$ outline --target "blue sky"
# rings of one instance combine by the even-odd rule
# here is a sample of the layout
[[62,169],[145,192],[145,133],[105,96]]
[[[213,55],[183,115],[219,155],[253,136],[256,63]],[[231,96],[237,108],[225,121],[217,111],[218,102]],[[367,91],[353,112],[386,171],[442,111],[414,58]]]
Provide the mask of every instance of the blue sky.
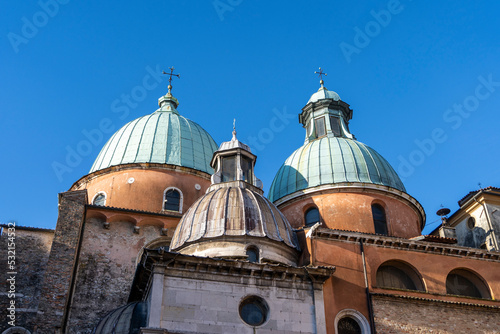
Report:
[[[87,173],[100,150],[112,133],[129,121],[154,111],[159,97],[166,93],[166,78],[149,74],[174,65],[182,79],[175,80],[173,93],[180,100],[179,113],[201,124],[218,143],[231,139],[232,121],[236,118],[239,139],[251,145],[258,156],[256,175],[263,180],[266,193],[281,164],[304,140],[304,132],[296,116],[319,85],[314,71],[320,66],[326,70],[325,87],[336,92],[355,110],[349,127],[358,140],[374,148],[387,159],[401,176],[408,192],[424,206],[427,214],[427,232],[436,226],[436,211],[442,205],[456,211],[459,199],[479,186],[498,186],[500,99],[500,42],[498,24],[499,4],[492,1],[310,1],[219,0],[215,1],[129,1],[115,2],[60,0],[3,2],[1,30],[0,149],[2,160],[0,167],[0,222],[15,221],[20,225],[54,228],[57,220],[57,195]],[[282,123],[280,127],[272,127],[275,117]]]

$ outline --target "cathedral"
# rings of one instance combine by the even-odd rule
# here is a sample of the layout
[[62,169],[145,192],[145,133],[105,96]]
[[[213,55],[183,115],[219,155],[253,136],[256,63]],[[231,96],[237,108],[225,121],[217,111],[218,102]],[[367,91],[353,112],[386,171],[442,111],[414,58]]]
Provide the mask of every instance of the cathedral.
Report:
[[305,133],[304,144],[292,152],[276,172],[271,185],[264,185],[254,172],[257,158],[248,145],[240,141],[235,128],[227,133],[228,141],[218,144],[202,126],[187,117],[173,94],[170,80],[167,94],[159,98],[157,110],[123,125],[105,144],[87,174],[76,180],[69,190],[59,194],[59,213],[55,230],[3,224],[0,238],[2,259],[8,258],[8,245],[15,237],[16,251],[15,293],[10,293],[12,273],[4,259],[1,265],[0,333],[186,334],[191,333],[309,333],[326,334],[411,333],[500,333],[500,188],[489,187],[471,192],[459,201],[459,210],[449,216],[442,210],[442,224],[429,235],[421,235],[427,219],[423,207],[406,189],[395,170],[377,151],[356,139],[350,128],[353,110],[337,93],[326,88],[323,81],[298,113],[298,120]]

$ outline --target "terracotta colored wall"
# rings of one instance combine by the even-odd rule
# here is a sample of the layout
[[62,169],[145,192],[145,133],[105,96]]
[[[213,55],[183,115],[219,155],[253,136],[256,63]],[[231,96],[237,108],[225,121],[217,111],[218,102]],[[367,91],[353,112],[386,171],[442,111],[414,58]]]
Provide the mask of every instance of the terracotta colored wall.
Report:
[[334,193],[314,195],[310,197],[288,204],[280,205],[279,208],[283,212],[294,228],[298,228],[304,225],[304,214],[306,210],[312,206],[316,205],[319,209],[322,221],[328,228],[354,231],[370,233],[375,233],[374,229],[371,205],[377,203],[383,206],[385,210],[388,225],[389,235],[398,237],[409,238],[417,236],[421,234],[420,227],[419,218],[416,212],[408,205],[400,200],[377,193],[363,192],[365,193]]
[[[488,284],[493,298],[500,296],[500,262],[414,251],[364,244],[368,281],[370,293],[391,294],[445,301],[500,306],[500,302],[496,301],[446,295],[446,277],[451,270],[458,268],[466,268],[474,271],[482,277]],[[363,314],[369,322],[369,317],[366,296],[362,260],[359,243],[320,239],[308,240],[312,260],[312,264],[316,266],[336,266],[336,271],[332,278],[325,283],[324,290],[325,309],[328,333],[335,333],[335,318],[340,310],[353,309]],[[398,260],[408,263],[418,271],[427,288],[427,292],[416,292],[379,288],[376,283],[376,272],[379,266],[389,260]],[[400,323],[397,313],[392,317],[385,315],[379,321]],[[384,310],[375,310],[375,315],[387,314]],[[402,298],[402,305],[412,302]],[[440,303],[444,307],[450,305],[449,303]],[[432,318],[433,313],[427,315]],[[429,318],[429,322],[434,321]]]
[[359,245],[352,243],[337,243],[325,242],[314,240],[310,248],[313,260],[313,265],[318,266],[329,266],[334,265],[336,270],[332,278],[327,281],[324,286],[324,297],[327,333],[335,333],[335,318],[340,311],[344,309],[353,309],[363,314],[365,318],[369,321],[362,262],[360,254]]
[[[475,272],[485,280],[489,286],[493,298],[498,298],[500,295],[500,263],[496,262],[455,256],[448,256],[430,253],[397,250],[399,249],[378,247],[370,245],[365,246],[368,273],[371,288],[376,287],[376,269],[383,263],[389,260],[397,259],[406,262],[412,266],[418,271],[426,286],[429,293],[440,294],[446,294],[446,278],[449,272],[458,268],[466,268]],[[448,299],[455,299],[447,296]],[[455,300],[460,300],[463,298],[459,298]]]
[[[106,206],[148,211],[151,212],[160,212],[162,209],[164,192],[167,187],[175,187],[181,190],[183,194],[183,205],[182,212],[184,213],[199,197],[203,195],[210,184],[210,181],[201,177],[184,173],[179,171],[156,169],[126,169],[97,176],[82,187],[88,189],[89,204],[98,192],[103,191],[107,193]],[[136,180],[131,184],[126,181],[132,177]],[[199,191],[194,188],[197,183],[202,187]]]

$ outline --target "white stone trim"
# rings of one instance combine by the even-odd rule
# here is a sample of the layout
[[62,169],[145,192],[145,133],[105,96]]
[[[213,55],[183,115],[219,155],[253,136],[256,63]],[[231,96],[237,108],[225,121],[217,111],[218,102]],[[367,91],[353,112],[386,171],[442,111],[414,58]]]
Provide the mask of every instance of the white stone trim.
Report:
[[102,194],[103,196],[104,194],[104,202],[103,206],[106,206],[107,196],[106,192],[102,191],[100,191],[96,193],[92,199],[91,204],[93,205],[97,205],[94,202],[97,197]]
[[367,320],[361,313],[353,309],[344,309],[338,313],[335,319],[335,333],[338,333],[338,321],[342,318],[346,317],[350,317],[357,321],[361,328],[362,332],[362,334],[371,334],[369,322]]
[[182,213],[183,205],[183,193],[179,188],[175,187],[168,187],[164,190],[163,197],[161,211],[172,211],[170,210],[165,210],[164,208],[165,200],[166,200],[165,198],[167,191],[172,190],[172,189],[178,191],[180,195],[179,204],[179,208],[178,212],[181,213]]

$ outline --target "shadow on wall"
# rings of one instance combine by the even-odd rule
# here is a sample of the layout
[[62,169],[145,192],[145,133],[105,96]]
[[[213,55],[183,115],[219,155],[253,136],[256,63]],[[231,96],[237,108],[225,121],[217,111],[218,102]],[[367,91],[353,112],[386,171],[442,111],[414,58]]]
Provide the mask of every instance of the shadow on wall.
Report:
[[491,233],[491,231],[487,232],[481,227],[475,227],[471,230],[467,230],[467,231],[464,238],[464,242],[463,246],[467,247],[478,248],[485,244],[487,236]]

